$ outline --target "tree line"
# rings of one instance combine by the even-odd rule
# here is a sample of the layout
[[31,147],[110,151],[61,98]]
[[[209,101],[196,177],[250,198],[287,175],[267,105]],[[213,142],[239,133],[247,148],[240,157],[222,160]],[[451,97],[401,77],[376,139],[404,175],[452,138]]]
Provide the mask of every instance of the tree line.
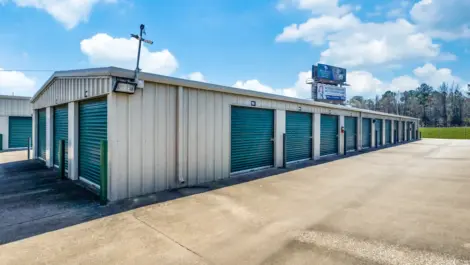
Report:
[[436,89],[425,83],[413,90],[409,90],[398,94],[396,92],[386,91],[382,96],[378,96],[374,99],[366,99],[361,96],[354,96],[345,103],[353,107],[390,113],[419,118],[421,119],[421,126],[430,127],[469,126],[470,126],[470,88],[463,90],[458,84],[453,84],[443,83]]

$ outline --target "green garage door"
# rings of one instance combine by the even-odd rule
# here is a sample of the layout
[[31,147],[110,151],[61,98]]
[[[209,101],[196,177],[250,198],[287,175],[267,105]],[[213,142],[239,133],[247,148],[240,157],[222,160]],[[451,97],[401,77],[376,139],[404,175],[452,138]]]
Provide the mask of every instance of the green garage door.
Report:
[[385,123],[385,144],[391,144],[391,139],[392,135],[391,128],[391,122],[390,120],[386,120]]
[[32,135],[32,117],[9,117],[9,129],[8,148],[23,148],[28,147],[28,143],[29,139]]
[[320,148],[320,155],[322,156],[336,154],[338,153],[338,116],[328,115],[321,115],[321,125]]
[[382,138],[383,133],[382,124],[382,120],[380,119],[376,119],[375,126],[375,130],[377,134],[376,137],[378,146],[379,146],[383,145]]
[[412,133],[412,138],[413,140],[417,139],[417,136],[415,123],[411,123]]
[[348,151],[352,151],[356,150],[357,146],[357,118],[355,117],[345,117],[345,130],[347,135],[346,136],[346,150]]
[[404,120],[402,123],[402,128],[401,132],[402,136],[402,140],[405,141],[406,126],[405,128],[405,126],[406,124]]
[[65,140],[65,169],[68,169],[68,131],[68,109],[67,104],[63,106],[55,107],[54,110],[54,165],[59,166],[59,144],[60,140]]
[[394,131],[393,136],[395,145],[397,143],[398,143],[399,128],[397,127],[399,127],[399,123],[398,121],[394,121],[394,126],[393,133]]
[[80,102],[79,109],[79,177],[89,181],[99,186],[100,184],[100,146],[101,140],[107,140],[107,103],[106,99],[101,99],[97,100],[93,100]]
[[370,148],[371,146],[371,137],[372,139],[371,130],[371,119],[369,118],[363,118],[362,121],[362,147],[365,148]]
[[274,164],[274,110],[239,107],[232,107],[231,114],[231,173],[236,172],[273,166]]
[[287,162],[298,161],[300,160],[311,159],[312,155],[312,113],[293,112],[287,111],[286,114],[286,150]]
[[38,142],[38,149],[37,147],[38,152],[37,156],[45,160],[46,160],[46,109],[42,109],[38,111],[38,134],[37,138]]

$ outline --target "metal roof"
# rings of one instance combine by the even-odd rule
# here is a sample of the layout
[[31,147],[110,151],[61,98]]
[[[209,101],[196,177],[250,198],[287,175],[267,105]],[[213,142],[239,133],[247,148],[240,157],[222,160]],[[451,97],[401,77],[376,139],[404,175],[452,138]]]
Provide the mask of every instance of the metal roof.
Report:
[[32,98],[23,96],[6,95],[0,95],[0,99],[9,99],[24,100],[29,100]]
[[[302,99],[273,94],[225,86],[201,82],[178,78],[144,72],[140,72],[139,78],[145,81],[167,84],[178,86],[208,90],[254,97],[268,99],[284,101],[288,102],[308,105],[342,110],[349,111],[353,111],[399,118],[405,118],[419,120],[418,118],[403,116],[387,113],[374,111],[339,105],[324,103],[306,99]],[[134,72],[135,71],[116,67],[105,67],[101,68],[94,68],[74,70],[60,71],[55,72],[43,85],[30,100],[33,104],[46,89],[52,83],[55,78],[66,77],[80,77],[103,76],[109,76],[127,78],[134,78]]]

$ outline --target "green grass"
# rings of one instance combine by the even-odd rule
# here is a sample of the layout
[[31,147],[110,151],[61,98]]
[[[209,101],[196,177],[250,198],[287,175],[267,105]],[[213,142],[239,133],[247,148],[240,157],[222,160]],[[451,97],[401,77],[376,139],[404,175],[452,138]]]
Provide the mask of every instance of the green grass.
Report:
[[419,129],[423,138],[428,138],[449,139],[470,139],[470,127],[457,127],[453,128],[421,128]]

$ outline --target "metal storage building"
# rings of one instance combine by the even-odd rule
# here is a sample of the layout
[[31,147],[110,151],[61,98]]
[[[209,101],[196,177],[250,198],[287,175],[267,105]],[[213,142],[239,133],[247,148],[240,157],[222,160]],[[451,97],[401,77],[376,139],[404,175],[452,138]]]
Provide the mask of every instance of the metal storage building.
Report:
[[32,135],[32,109],[29,97],[13,96],[6,96],[0,95],[0,133],[3,139],[0,143],[0,150],[15,149],[27,148],[28,144],[28,140]]
[[[113,92],[113,84],[117,78],[133,78],[133,71],[110,67],[81,70],[55,72],[32,99],[34,156],[43,158],[49,167],[54,166],[57,139],[67,140],[68,177],[75,180],[79,179],[95,188],[100,188],[100,140],[108,140],[107,177],[108,199],[116,200],[174,188],[190,186],[232,177],[244,172],[283,165],[284,150],[283,137],[285,133],[285,155],[288,163],[343,153],[345,143],[348,151],[375,146],[375,121],[385,119],[417,125],[418,119],[287,97],[145,73],[140,73],[140,79],[145,81],[144,87],[136,90],[134,95]],[[381,129],[379,139],[385,140],[385,130]],[[343,137],[342,128],[347,130],[346,144]]]

